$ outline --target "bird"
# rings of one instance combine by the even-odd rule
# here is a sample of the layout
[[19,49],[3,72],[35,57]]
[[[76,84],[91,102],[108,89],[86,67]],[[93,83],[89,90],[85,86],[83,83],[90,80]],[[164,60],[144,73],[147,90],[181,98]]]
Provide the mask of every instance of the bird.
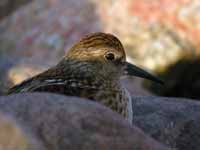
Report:
[[132,101],[129,93],[127,89],[122,85],[121,78],[125,76],[136,76],[148,79],[158,83],[163,84],[163,81],[151,74],[133,64],[126,61],[126,54],[123,45],[117,37],[109,33],[97,32],[95,33],[91,33],[85,36],[72,46],[67,53],[56,65],[37,75],[31,78],[24,81],[8,90],[8,94],[18,93],[25,92],[49,92],[67,95],[68,96],[76,96],[89,99],[95,101],[104,105],[119,113],[132,124],[133,118],[133,114]]

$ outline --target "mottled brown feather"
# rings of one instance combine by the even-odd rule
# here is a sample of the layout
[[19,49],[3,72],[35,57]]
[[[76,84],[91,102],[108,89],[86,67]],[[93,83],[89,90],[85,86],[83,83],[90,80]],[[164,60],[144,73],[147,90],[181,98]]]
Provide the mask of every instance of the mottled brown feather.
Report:
[[[128,102],[129,98],[126,93],[119,80],[122,73],[122,63],[126,58],[124,50],[122,45],[120,41],[114,36],[110,34],[102,33],[93,33],[83,38],[71,48],[66,56],[55,66],[40,74],[29,79],[14,87],[9,90],[9,94],[13,93],[26,92],[28,91],[31,92],[37,91],[50,92],[73,96],[77,96],[91,99],[101,103],[105,105],[118,112],[127,118],[128,116]],[[104,55],[107,51],[111,51],[117,55],[121,58],[115,62],[109,62],[105,60]]]

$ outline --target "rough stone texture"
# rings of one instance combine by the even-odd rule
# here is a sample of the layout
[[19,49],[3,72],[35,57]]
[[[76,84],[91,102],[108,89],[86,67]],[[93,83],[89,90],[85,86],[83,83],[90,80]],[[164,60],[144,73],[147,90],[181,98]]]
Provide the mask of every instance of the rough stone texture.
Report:
[[131,60],[142,66],[154,71],[164,71],[168,65],[172,64],[186,56],[189,57],[199,56],[200,52],[199,48],[200,38],[200,32],[199,27],[200,23],[199,19],[200,13],[199,8],[200,4],[198,0],[154,0],[150,2],[147,0],[124,0],[126,1],[120,0],[116,1],[108,0],[103,1],[93,0],[96,2],[98,13],[102,22],[104,30],[110,32],[117,34],[121,39],[125,46],[129,55],[130,60]]
[[99,104],[84,99],[80,99],[75,97],[67,97],[59,95],[52,94],[38,93],[26,93],[4,97],[0,97],[0,110],[10,115],[29,129],[37,136],[37,139],[43,142],[45,147],[49,150],[67,150],[65,149],[76,150],[80,149],[83,150],[115,150],[165,150],[168,148],[165,148],[152,139],[145,135],[142,131],[126,122],[121,116],[107,108]]
[[41,144],[41,143],[38,142],[33,135],[34,134],[30,134],[26,128],[24,128],[20,125],[11,117],[10,116],[3,113],[0,113],[0,150],[45,150]]
[[142,129],[145,133],[149,134],[154,138],[159,141],[171,147],[176,148],[179,150],[199,150],[200,138],[200,104],[199,102],[187,99],[170,98],[158,97],[133,97],[134,119],[134,124]]

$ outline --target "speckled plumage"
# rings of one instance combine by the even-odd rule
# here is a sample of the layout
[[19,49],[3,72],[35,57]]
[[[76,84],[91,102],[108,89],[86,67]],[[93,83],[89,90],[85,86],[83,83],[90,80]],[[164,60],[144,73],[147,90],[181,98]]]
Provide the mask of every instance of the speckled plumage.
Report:
[[[71,48],[67,54],[57,65],[38,75],[33,77],[10,89],[8,93],[30,92],[37,91],[41,91],[57,93],[73,96],[77,96],[87,98],[101,103],[109,107],[115,111],[121,114],[131,122],[132,122],[132,104],[131,99],[128,92],[123,87],[120,81],[120,77],[126,73],[125,69],[127,64],[125,52],[121,43],[116,37],[110,34],[100,33],[94,33],[87,36],[82,39]],[[147,78],[152,78],[151,76]]]

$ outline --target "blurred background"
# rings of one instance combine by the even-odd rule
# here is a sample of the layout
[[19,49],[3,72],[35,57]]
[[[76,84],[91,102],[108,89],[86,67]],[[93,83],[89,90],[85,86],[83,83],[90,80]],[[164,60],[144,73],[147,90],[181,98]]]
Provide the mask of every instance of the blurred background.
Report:
[[0,93],[3,94],[9,87],[20,82],[25,79],[37,74],[56,64],[73,44],[83,36],[91,32],[95,32],[99,31],[112,33],[118,37],[122,42],[126,50],[127,56],[129,61],[158,76],[165,81],[165,85],[162,86],[136,78],[127,79],[123,81],[133,95],[157,95],[173,97],[184,97],[200,99],[200,4],[199,0],[0,0]]

